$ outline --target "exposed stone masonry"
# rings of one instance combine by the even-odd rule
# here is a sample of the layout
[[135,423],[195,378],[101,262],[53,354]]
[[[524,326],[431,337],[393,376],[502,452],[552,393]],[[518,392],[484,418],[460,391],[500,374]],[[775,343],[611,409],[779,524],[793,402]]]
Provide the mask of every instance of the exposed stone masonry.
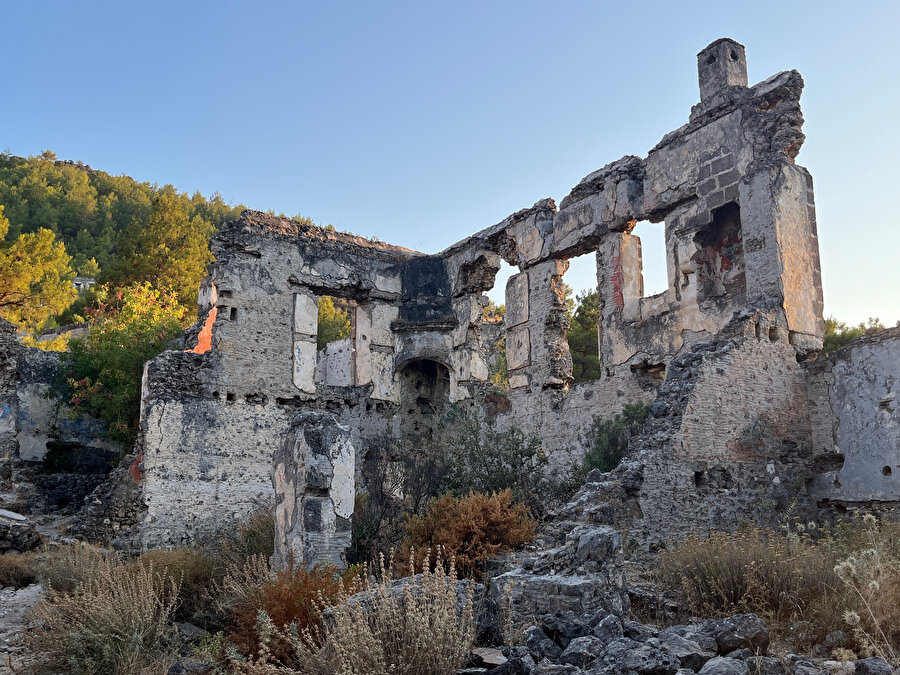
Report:
[[[743,520],[769,521],[789,506],[809,514],[875,505],[889,512],[900,498],[899,338],[895,330],[871,336],[826,359],[820,356],[824,323],[812,176],[794,161],[803,143],[800,73],[788,70],[748,87],[745,48],[722,38],[698,54],[699,99],[684,126],[665,135],[644,157],[626,156],[588,174],[559,203],[545,198],[433,256],[248,210],[211,240],[215,261],[201,287],[198,323],[186,333],[184,351],[167,351],[146,365],[138,455],[128,472],[140,483],[142,507],[126,511],[123,522],[145,511],[139,545],[153,547],[186,543],[230,527],[254,510],[279,505],[282,559],[289,554],[339,561],[348,530],[346,490],[366,491],[364,466],[374,461],[390,438],[425,448],[449,404],[488,406],[500,426],[536,434],[556,467],[580,459],[593,416],[610,417],[631,401],[651,403],[651,416],[620,471],[603,484],[628,483],[601,526],[628,526],[630,539],[647,551],[695,528],[733,527]],[[570,258],[596,253],[600,379],[573,385],[562,281]],[[6,330],[0,372],[0,454],[29,447],[21,395],[26,380],[13,374],[11,336]],[[505,339],[510,391],[487,394],[498,328],[483,321],[483,311],[503,260],[518,269],[506,284]],[[658,224],[665,236],[667,288],[654,296],[644,294],[641,240],[631,232],[642,220]],[[352,335],[317,351],[319,298],[328,295],[348,301]],[[322,462],[322,480],[311,480],[311,462]],[[563,537],[556,549],[580,545]],[[325,437],[310,428],[332,429]]]

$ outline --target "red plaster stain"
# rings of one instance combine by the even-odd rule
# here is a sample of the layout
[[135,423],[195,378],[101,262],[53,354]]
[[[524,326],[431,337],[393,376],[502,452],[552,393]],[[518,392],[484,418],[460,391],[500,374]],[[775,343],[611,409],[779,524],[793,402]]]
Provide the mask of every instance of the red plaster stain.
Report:
[[621,309],[624,308],[624,298],[623,294],[624,276],[620,255],[613,255],[612,262],[613,272],[611,279],[613,286],[613,297],[615,305]]
[[197,346],[192,349],[184,350],[187,352],[201,354],[208,352],[211,348],[211,342],[213,325],[216,319],[217,311],[217,307],[213,307],[210,311],[202,328],[198,336]]
[[129,469],[132,480],[136,483],[138,483],[142,480],[143,472],[140,467],[143,457],[143,453],[141,450]]

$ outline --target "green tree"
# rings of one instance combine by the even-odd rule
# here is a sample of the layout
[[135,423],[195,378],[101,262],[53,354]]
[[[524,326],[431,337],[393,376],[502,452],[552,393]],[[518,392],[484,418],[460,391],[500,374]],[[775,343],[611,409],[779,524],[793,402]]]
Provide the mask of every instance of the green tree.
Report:
[[642,403],[624,404],[622,412],[611,419],[605,419],[595,415],[587,439],[589,446],[582,463],[580,473],[582,477],[595,468],[607,473],[619,464],[627,450],[630,439],[641,430],[649,414],[649,406]]
[[172,292],[155,289],[146,281],[113,292],[107,285],[95,290],[96,304],[89,311],[90,332],[84,337],[71,340],[65,368],[67,384],[71,389],[70,403],[76,408],[98,417],[106,423],[110,438],[126,444],[133,442],[137,434],[140,403],[141,380],[145,362],[159,354],[168,342],[183,331],[188,313]]
[[568,335],[568,340],[573,363],[573,375],[575,383],[599,379],[602,374],[602,370],[599,354],[598,336],[599,306],[598,294],[596,290],[581,293],[576,296],[574,302],[570,299],[571,290],[567,288],[567,312],[570,323]]
[[328,343],[349,337],[351,329],[349,313],[348,309],[339,307],[331,296],[323,296],[319,298],[318,311],[317,349],[323,349]]
[[51,317],[64,311],[74,302],[77,293],[72,285],[74,274],[70,266],[71,260],[62,243],[57,241],[53,232],[43,228],[33,233],[21,234],[12,242],[4,241],[10,226],[0,204],[0,316],[22,328],[35,331],[44,325]]
[[181,303],[187,307],[196,302],[199,285],[212,258],[209,248],[209,239],[214,230],[211,224],[199,216],[190,216],[191,203],[186,195],[178,193],[172,186],[165,186],[154,198],[151,213],[146,223],[134,220],[119,240],[119,256],[104,281],[112,281],[119,285],[148,281],[156,288],[167,288],[176,292]]
[[[870,317],[867,323],[860,322],[857,326],[848,326],[845,322],[841,322],[832,316],[825,319],[824,350],[828,354],[846,345],[860,337],[870,330],[877,329],[882,329],[886,326],[876,317],[874,318]],[[900,327],[900,320],[896,323]]]

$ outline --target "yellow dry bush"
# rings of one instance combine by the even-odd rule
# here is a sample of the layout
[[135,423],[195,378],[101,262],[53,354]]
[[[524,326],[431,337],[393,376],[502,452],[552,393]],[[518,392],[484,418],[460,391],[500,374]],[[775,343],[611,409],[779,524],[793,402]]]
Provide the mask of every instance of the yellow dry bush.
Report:
[[[426,555],[419,573],[398,583],[392,579],[392,570],[382,563],[378,581],[368,577],[364,581],[346,586],[342,583],[334,605],[324,611],[324,629],[317,632],[299,631],[294,627],[279,629],[264,612],[260,612],[257,624],[261,645],[259,657],[247,661],[232,653],[231,668],[245,675],[284,675],[288,673],[302,673],[308,675],[446,675],[462,667],[474,643],[474,627],[471,583],[461,593],[453,561],[448,566],[440,559],[433,561]],[[297,668],[287,669],[275,665],[270,657],[275,642],[290,643]]]
[[38,571],[41,583],[46,589],[55,593],[73,593],[89,580],[108,572],[118,563],[118,558],[86,543],[79,542],[73,544],[51,547],[44,550]]
[[661,582],[684,592],[691,611],[701,616],[723,616],[741,612],[753,612],[765,618],[777,630],[783,630],[796,621],[808,621],[812,629],[802,638],[811,643],[820,641],[832,630],[851,628],[861,653],[874,653],[896,661],[900,644],[900,523],[878,523],[871,515],[827,526],[799,523],[777,530],[755,527],[744,527],[733,533],[715,532],[703,537],[694,535],[659,556],[658,575]]
[[403,560],[408,559],[411,551],[442,550],[445,555],[454,557],[460,575],[464,577],[481,578],[480,566],[487,560],[533,539],[535,532],[535,524],[524,505],[514,504],[512,492],[508,489],[491,495],[473,492],[464,498],[447,494],[430,502],[424,515],[409,518],[402,553]]
[[5,553],[0,555],[0,588],[8,586],[19,588],[32,584],[37,580],[37,571],[34,554]]
[[178,586],[172,579],[158,573],[151,564],[127,566],[112,557],[94,567],[94,576],[80,581],[73,593],[52,593],[31,611],[36,627],[25,635],[28,646],[39,667],[37,672],[63,672],[93,674],[137,675],[164,672],[177,658],[177,634],[171,624],[177,602]]

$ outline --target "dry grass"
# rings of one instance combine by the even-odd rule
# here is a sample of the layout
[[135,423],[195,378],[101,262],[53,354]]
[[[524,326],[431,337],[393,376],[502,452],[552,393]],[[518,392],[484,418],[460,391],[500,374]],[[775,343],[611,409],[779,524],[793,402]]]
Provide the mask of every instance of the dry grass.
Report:
[[820,641],[832,630],[853,628],[859,652],[878,654],[896,662],[900,645],[900,523],[878,523],[871,515],[831,527],[801,524],[778,531],[754,527],[743,528],[733,533],[715,532],[705,537],[691,536],[678,546],[660,555],[658,573],[661,582],[684,592],[692,612],[702,616],[723,616],[740,612],[754,612],[769,621],[778,633],[797,621],[808,621],[812,628],[803,638],[807,643],[796,645],[802,648]]
[[39,579],[47,590],[58,593],[74,593],[86,583],[98,575],[108,572],[119,563],[118,558],[85,543],[70,544],[45,549],[39,567]]
[[849,596],[848,601],[849,608],[844,612],[844,619],[851,627],[863,655],[877,655],[883,657],[895,666],[900,666],[900,554],[900,524],[894,523],[894,527],[879,526],[874,516],[865,516],[863,528],[866,546],[855,552],[839,563],[834,570],[844,584]]
[[[244,656],[259,654],[260,642],[256,627],[260,612],[264,613],[275,628],[283,629],[292,624],[300,631],[317,632],[321,625],[321,606],[332,604],[340,591],[340,580],[334,567],[318,566],[310,570],[301,567],[275,572],[266,580],[247,591],[244,598],[235,604],[230,617],[231,632],[228,638]],[[270,656],[273,661],[284,664],[292,663],[290,645],[286,643],[271,646]]]
[[22,588],[37,581],[37,571],[34,553],[7,553],[0,555],[0,588],[11,586],[17,588]]
[[[260,612],[257,626],[261,644],[260,657],[247,661],[234,657],[231,664],[234,671],[248,675],[270,675],[290,673],[305,673],[311,675],[441,675],[454,672],[463,665],[474,642],[474,625],[471,593],[461,599],[458,592],[456,571],[452,561],[448,569],[441,560],[433,561],[426,558],[419,573],[397,588],[392,581],[392,571],[382,566],[379,580],[368,579],[361,585],[365,595],[350,596],[361,587],[354,582],[348,590],[341,582],[335,605],[328,610],[324,628],[320,632],[300,631],[293,627],[279,630],[264,612]],[[273,644],[289,644],[297,665],[295,669],[282,669],[274,665],[270,655]]]
[[185,547],[181,547],[170,551],[158,550],[146,552],[137,559],[129,563],[130,567],[151,565],[163,576],[170,579],[179,586],[179,603],[174,617],[180,621],[190,621],[199,612],[204,611],[212,601],[210,590],[213,584],[221,575],[219,562],[212,554],[200,549]]
[[151,564],[127,566],[112,557],[96,558],[91,577],[79,581],[74,592],[55,592],[35,607],[32,614],[37,627],[25,635],[31,651],[44,671],[95,674],[135,674],[164,672],[177,658],[177,635],[171,625],[178,597],[178,586],[174,581],[156,571]]
[[460,498],[447,494],[430,502],[424,515],[411,517],[407,523],[407,533],[403,547],[403,560],[408,559],[411,551],[440,550],[455,559],[460,576],[478,578],[482,575],[480,567],[487,560],[534,538],[535,522],[529,517],[526,506],[513,503],[512,493],[509,489],[490,495],[472,492],[466,497]]

